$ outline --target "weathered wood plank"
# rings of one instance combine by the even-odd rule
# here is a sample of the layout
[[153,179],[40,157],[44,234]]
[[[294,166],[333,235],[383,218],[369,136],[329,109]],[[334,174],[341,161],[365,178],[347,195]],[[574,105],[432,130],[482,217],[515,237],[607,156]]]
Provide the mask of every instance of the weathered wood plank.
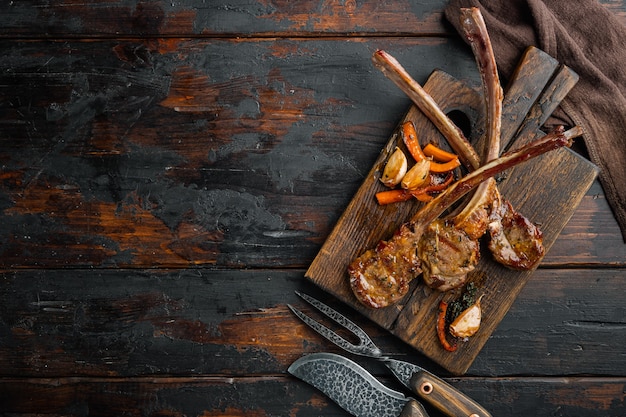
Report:
[[314,255],[380,149],[382,143],[408,102],[401,92],[392,90],[371,64],[370,57],[375,48],[384,47],[405,56],[416,78],[426,77],[435,66],[448,66],[458,74],[475,72],[471,55],[459,41],[407,39],[403,41],[363,40],[257,40],[241,41],[165,40],[138,42],[4,42],[8,51],[0,65],[0,113],[4,115],[0,129],[0,157],[3,162],[2,225],[8,236],[0,249],[1,266],[167,266],[207,264],[243,266],[306,265]]
[[[384,0],[372,1],[345,0],[256,2],[236,0],[227,2],[220,1],[188,0],[172,2],[148,2],[137,0],[101,0],[86,2],[65,1],[21,0],[0,3],[0,37],[71,37],[178,36],[285,36],[304,35],[327,36],[340,34],[346,36],[369,34],[376,36],[390,34],[395,36],[412,35],[449,35],[453,29],[443,21],[442,10],[447,2],[443,0],[421,2]],[[626,24],[623,1],[601,0],[604,5]]]
[[624,267],[626,259],[626,246],[621,237],[619,227],[613,215],[599,183],[596,181],[581,202],[576,211],[542,262],[543,266],[578,266],[609,265],[617,267]]
[[592,367],[605,375],[622,375],[626,369],[623,346],[626,341],[626,310],[622,302],[610,293],[620,292],[626,282],[626,275],[623,269],[590,270],[580,269],[567,270],[540,269],[524,288],[509,313],[487,343],[470,371],[489,374],[496,369],[507,369],[506,374],[547,375],[570,375],[587,373],[573,371],[579,358],[585,362],[588,349],[603,357]]
[[[370,65],[370,53],[381,46],[398,57],[418,80],[424,80],[435,67],[443,68],[460,78],[476,72],[471,52],[456,40],[383,39],[286,41],[172,40],[97,42],[0,42],[6,53],[0,65],[0,158],[3,162],[0,223],[7,237],[0,244],[0,263],[2,267],[123,266],[187,266],[191,264],[249,266],[308,266],[354,193],[410,102]],[[584,200],[565,235],[545,259],[549,264],[624,264],[626,250],[602,194],[598,188]],[[589,242],[605,250],[589,252]]]
[[[39,415],[43,409],[46,416],[104,416],[187,415],[236,416],[278,416],[295,415],[303,417],[324,415],[341,417],[349,415],[315,389],[290,377],[275,376],[271,377],[227,378],[200,377],[191,378],[131,378],[125,381],[117,379],[84,379],[64,378],[42,379],[11,379],[0,381],[0,398],[5,414],[17,417],[22,416]],[[480,402],[495,416],[535,416],[572,415],[583,417],[618,417],[624,414],[624,392],[626,378],[530,378],[478,379],[448,380],[454,385],[463,390]],[[429,414],[434,417],[441,416],[436,410],[428,409]]]
[[54,36],[58,37],[77,36],[159,36],[168,35],[237,36],[254,35],[283,36],[310,34],[323,35],[364,33],[423,34],[448,34],[451,29],[443,24],[442,12],[445,1],[441,0],[423,3],[387,0],[379,1],[282,1],[269,3],[258,1],[212,1],[190,0],[173,2],[113,1],[95,1],[89,2],[25,0],[5,3],[0,8],[0,36]]
[[[292,291],[303,291],[330,303],[366,329],[381,349],[397,357],[417,363],[442,375],[448,374],[423,356],[363,317],[322,292],[304,279],[303,270],[285,271],[227,271],[199,270],[72,270],[3,272],[0,279],[0,377],[108,376],[127,377],[145,375],[220,375],[275,374],[284,372],[290,363],[303,354],[321,351],[341,352],[302,324],[285,306],[288,302],[309,311]],[[626,277],[622,270],[545,270],[539,269],[528,283],[468,372],[480,376],[588,374],[611,376],[626,374],[623,352],[626,330],[622,291]],[[384,375],[384,368],[369,361],[367,366]]]

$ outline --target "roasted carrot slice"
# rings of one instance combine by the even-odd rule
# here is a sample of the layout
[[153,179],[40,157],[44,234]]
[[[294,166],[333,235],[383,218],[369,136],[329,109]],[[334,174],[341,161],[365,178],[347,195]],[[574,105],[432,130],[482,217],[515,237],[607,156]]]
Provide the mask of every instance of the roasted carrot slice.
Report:
[[434,197],[427,193],[421,193],[419,194],[414,194],[414,197],[419,201],[423,202],[427,202],[431,201]]
[[426,156],[423,152],[418,140],[417,135],[414,124],[410,121],[407,121],[402,124],[401,131],[401,135],[402,139],[406,146],[408,151],[413,157],[416,162],[426,159]]
[[[423,160],[430,157],[436,161],[443,161],[443,163],[431,161],[430,172],[441,173],[450,171],[461,165],[458,156],[440,149],[433,145],[429,144],[431,152],[435,152],[438,156],[445,159],[439,159],[433,155],[429,155],[424,152],[420,146],[414,124],[410,121],[407,121],[402,124],[401,131],[402,139],[407,148],[407,149],[416,162]],[[446,155],[449,155],[446,160]]]
[[456,154],[446,151],[442,149],[431,143],[429,143],[423,148],[423,152],[426,156],[431,157],[436,161],[441,162],[447,162],[456,158],[458,158]]
[[451,173],[449,173],[443,182],[438,184],[433,184],[432,174],[431,177],[431,184],[423,187],[421,187],[411,191],[411,193],[415,196],[422,194],[426,194],[432,192],[439,192],[445,190],[452,182],[455,176]]
[[449,161],[442,163],[431,162],[430,167],[430,171],[434,173],[444,173],[455,169],[460,166],[460,162],[459,158],[455,156],[455,158]]
[[375,197],[380,205],[384,205],[399,202],[406,201],[412,198],[412,194],[409,190],[401,189],[395,189],[391,190],[387,190],[376,193]]
[[441,300],[439,304],[438,310],[437,325],[437,335],[440,342],[442,346],[446,351],[453,352],[457,350],[457,345],[455,344],[453,345],[448,341],[446,331],[446,317],[448,305],[445,301]]

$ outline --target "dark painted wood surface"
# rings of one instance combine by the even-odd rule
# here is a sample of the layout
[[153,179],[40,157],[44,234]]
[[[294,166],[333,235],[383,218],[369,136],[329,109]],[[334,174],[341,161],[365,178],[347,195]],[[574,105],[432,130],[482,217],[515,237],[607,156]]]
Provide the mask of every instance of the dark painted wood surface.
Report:
[[[0,3],[0,180],[0,412],[12,416],[162,415],[281,416],[348,415],[313,389],[287,375],[288,364],[305,353],[338,350],[299,323],[286,308],[286,302],[302,306],[292,290],[306,291],[338,307],[365,328],[384,351],[429,368],[485,405],[495,415],[532,415],[623,416],[626,370],[626,329],[624,299],[626,249],[599,184],[594,183],[540,266],[463,378],[454,377],[388,333],[322,292],[304,278],[304,273],[362,181],[410,102],[370,64],[370,53],[382,47],[398,58],[419,82],[437,67],[469,83],[479,83],[471,52],[440,18],[445,2],[335,1],[305,2],[223,2],[190,0],[178,2],[67,2],[17,1]],[[392,387],[398,388],[378,364],[358,359]],[[626,9],[621,1],[602,2],[626,22]]]

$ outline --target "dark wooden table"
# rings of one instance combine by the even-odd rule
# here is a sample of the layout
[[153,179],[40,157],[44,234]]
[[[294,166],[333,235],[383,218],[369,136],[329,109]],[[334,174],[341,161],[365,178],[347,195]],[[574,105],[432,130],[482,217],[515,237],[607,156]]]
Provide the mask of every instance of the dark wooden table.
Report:
[[[439,67],[462,80],[479,82],[471,51],[441,18],[444,2],[338,1],[96,1],[90,2],[23,0],[0,3],[0,161],[2,165],[0,196],[0,411],[7,416],[318,416],[348,415],[319,392],[285,373],[290,363],[304,354],[321,351],[340,352],[302,325],[287,309],[286,303],[301,305],[293,290],[303,290],[341,309],[342,305],[307,281],[303,275],[409,105],[409,100],[372,66],[369,56],[380,47],[396,56],[419,82]],[[454,377],[394,337],[348,309],[342,310],[369,332],[384,351],[432,370],[485,405],[496,416],[624,416],[626,383],[626,312],[623,293],[626,282],[626,246],[597,181],[466,375]],[[378,364],[361,362],[392,387],[399,388]],[[626,7],[622,1],[602,2],[626,23]]]

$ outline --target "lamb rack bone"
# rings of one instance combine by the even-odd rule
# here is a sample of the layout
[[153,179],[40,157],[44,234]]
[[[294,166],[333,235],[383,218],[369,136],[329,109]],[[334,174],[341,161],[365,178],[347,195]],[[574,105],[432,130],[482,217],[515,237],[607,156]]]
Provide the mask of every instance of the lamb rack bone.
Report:
[[503,92],[500,82],[495,57],[488,32],[483,18],[479,8],[462,8],[460,14],[461,26],[464,35],[468,41],[475,57],[482,82],[484,94],[487,119],[487,148],[482,162],[485,163],[497,158],[500,152],[501,120],[502,114]]
[[582,129],[577,126],[565,132],[564,126],[559,126],[552,132],[535,141],[516,150],[505,154],[483,165],[449,186],[446,190],[429,202],[412,217],[411,221],[425,222],[429,223],[433,221],[459,199],[484,181],[506,170],[549,151],[565,146],[570,147],[574,138],[582,135]]
[[[382,308],[394,303],[404,296],[408,291],[410,282],[420,274],[421,270],[415,260],[415,252],[420,238],[428,226],[455,202],[488,178],[542,154],[566,146],[571,146],[573,138],[582,135],[582,128],[576,127],[565,132],[563,128],[559,127],[542,138],[528,144],[515,151],[509,152],[470,173],[455,183],[424,206],[406,223],[402,225],[389,241],[382,241],[376,248],[368,250],[354,260],[348,268],[351,289],[356,297],[362,304],[374,308]],[[403,262],[396,262],[401,258]],[[408,258],[412,262],[405,262]]]
[[[500,153],[501,127],[503,92],[499,79],[495,57],[488,32],[483,18],[479,8],[462,8],[460,14],[460,25],[464,35],[470,45],[476,60],[483,87],[487,123],[486,140],[486,148],[482,163],[486,163],[498,157]],[[501,199],[494,179],[490,178],[478,187],[475,193],[459,214],[455,216],[454,222],[455,226],[463,229],[473,238],[478,239],[485,233],[490,222],[490,217],[498,212]]]
[[[432,223],[421,237],[417,252],[421,261],[423,281],[430,287],[443,292],[462,286],[468,278],[468,273],[474,270],[480,258],[480,247],[479,240],[489,228],[490,224],[501,224],[499,219],[501,199],[495,180],[491,177],[478,186],[468,202],[461,205],[458,214],[450,213],[447,220],[440,219]],[[500,151],[501,121],[503,93],[500,83],[495,58],[486,26],[478,8],[466,8],[461,10],[461,26],[474,54],[482,83],[486,118],[486,145],[482,163],[498,158]],[[508,236],[504,232],[499,236]]]
[[471,170],[478,168],[480,165],[480,158],[471,145],[469,141],[458,126],[442,111],[434,100],[423,88],[418,82],[414,80],[411,76],[394,57],[382,50],[377,50],[372,57],[373,64],[389,79],[406,94],[427,118],[433,123],[446,139],[454,151],[458,154],[460,159],[464,166]]

